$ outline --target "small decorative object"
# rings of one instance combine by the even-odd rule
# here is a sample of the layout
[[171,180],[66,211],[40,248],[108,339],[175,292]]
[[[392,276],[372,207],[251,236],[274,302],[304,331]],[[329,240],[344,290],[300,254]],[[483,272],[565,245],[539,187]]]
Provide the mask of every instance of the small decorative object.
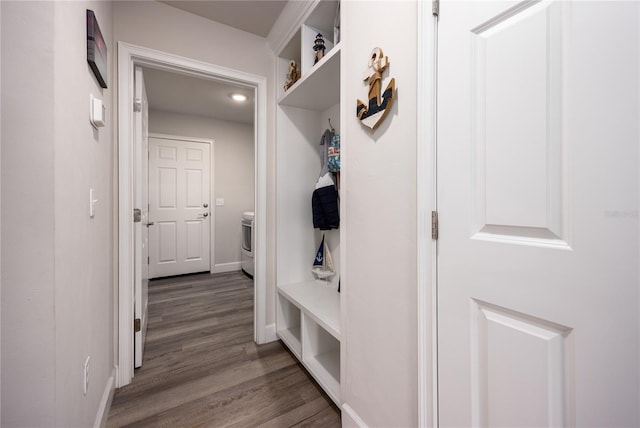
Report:
[[102,88],[107,88],[107,47],[100,30],[97,20],[93,11],[88,9],[86,10],[87,30],[87,60],[98,82]]
[[395,97],[395,80],[393,77],[383,92],[381,91],[382,83],[382,74],[387,68],[389,64],[388,57],[384,56],[382,49],[376,46],[372,51],[364,80],[369,83],[368,102],[357,100],[357,116],[360,120],[362,124],[373,130],[379,125],[390,110],[393,104]]
[[325,46],[325,42],[323,38],[322,34],[318,33],[316,36],[314,46],[313,48],[315,53],[314,65],[321,59],[323,58],[326,47]]
[[287,79],[285,83],[284,88],[285,91],[289,89],[301,76],[300,70],[297,67],[296,63],[293,59],[289,64],[289,70],[287,75]]
[[329,146],[327,150],[327,155],[328,159],[327,162],[328,170],[331,172],[340,173],[340,137],[337,133],[332,138]]
[[322,240],[316,254],[313,265],[312,270],[313,274],[315,274],[317,278],[322,280],[329,281],[336,273],[334,264],[329,249],[328,244],[325,244],[325,237],[323,233]]

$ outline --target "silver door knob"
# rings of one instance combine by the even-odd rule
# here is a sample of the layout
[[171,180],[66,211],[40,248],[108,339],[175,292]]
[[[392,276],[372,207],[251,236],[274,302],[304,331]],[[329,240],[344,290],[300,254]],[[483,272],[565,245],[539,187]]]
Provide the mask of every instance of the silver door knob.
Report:
[[203,206],[204,208],[208,208],[208,203],[204,203]]
[[207,212],[206,212],[202,214],[204,215],[202,216],[206,217],[210,214]]

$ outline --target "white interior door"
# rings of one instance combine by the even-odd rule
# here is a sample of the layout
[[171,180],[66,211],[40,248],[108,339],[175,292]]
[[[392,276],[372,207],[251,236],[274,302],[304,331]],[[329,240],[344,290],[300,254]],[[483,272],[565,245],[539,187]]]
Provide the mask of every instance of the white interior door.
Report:
[[148,190],[148,100],[144,84],[143,71],[139,66],[135,68],[135,92],[136,102],[140,108],[134,114],[134,172],[135,176],[134,193],[134,206],[141,210],[141,221],[134,223],[135,282],[134,287],[134,315],[136,320],[140,320],[140,329],[134,333],[134,367],[139,368],[142,364],[145,338],[147,327],[148,283],[149,274],[148,265]]
[[149,142],[149,192],[150,220],[154,223],[149,229],[150,267],[150,278],[206,271],[210,270],[210,192],[210,145],[206,143],[163,138],[150,137]]
[[438,247],[438,404],[440,426],[639,426],[639,238],[638,215],[639,183],[639,2],[567,2],[563,1],[477,2],[441,2],[438,29],[438,206],[440,225]]

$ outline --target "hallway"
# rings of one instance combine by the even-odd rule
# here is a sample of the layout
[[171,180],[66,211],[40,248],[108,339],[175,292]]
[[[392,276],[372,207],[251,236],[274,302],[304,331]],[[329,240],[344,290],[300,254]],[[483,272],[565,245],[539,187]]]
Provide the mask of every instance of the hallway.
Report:
[[196,426],[217,427],[236,426],[240,427],[261,426],[285,427],[296,426],[340,427],[339,411],[299,364],[279,342],[258,346],[253,342],[253,283],[241,273],[200,274],[149,281],[149,320],[143,366],[136,370],[133,383],[116,391],[108,421],[107,427],[134,426],[138,427],[155,426],[188,427]]

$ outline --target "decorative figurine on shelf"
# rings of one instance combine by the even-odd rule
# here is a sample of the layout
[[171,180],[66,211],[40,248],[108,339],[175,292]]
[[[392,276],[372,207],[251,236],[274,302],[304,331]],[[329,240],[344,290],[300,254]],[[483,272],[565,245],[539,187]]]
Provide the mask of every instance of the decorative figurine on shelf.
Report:
[[382,49],[377,47],[372,50],[367,70],[363,80],[368,82],[369,86],[368,99],[368,103],[357,99],[357,116],[360,120],[362,124],[373,130],[378,126],[392,107],[395,96],[395,80],[393,77],[383,92],[381,91],[382,85],[382,74],[387,68],[389,64],[388,57],[384,56]]
[[287,74],[287,79],[284,86],[284,90],[286,91],[297,81],[298,81],[301,76],[300,70],[297,67],[296,63],[293,59],[289,64],[289,70]]
[[314,65],[321,59],[323,58],[326,47],[325,46],[325,42],[323,38],[322,34],[318,33],[316,36],[315,41],[313,48],[315,53],[315,56]]

